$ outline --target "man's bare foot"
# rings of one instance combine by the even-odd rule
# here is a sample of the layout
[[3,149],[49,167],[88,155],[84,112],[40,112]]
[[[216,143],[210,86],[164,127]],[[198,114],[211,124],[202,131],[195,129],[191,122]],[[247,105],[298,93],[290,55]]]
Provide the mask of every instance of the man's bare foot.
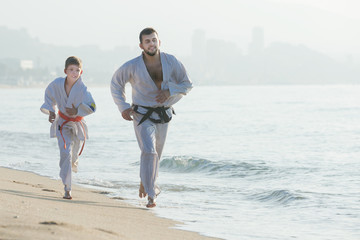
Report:
[[71,192],[72,191],[65,191],[65,193],[63,197],[64,199],[68,199],[71,200],[72,199]]
[[140,198],[144,198],[148,195],[147,194],[144,189],[144,187],[142,183],[140,183],[139,192],[139,196]]
[[155,190],[156,198],[161,192],[161,188],[160,190],[159,186],[156,185]]
[[156,203],[155,200],[149,197],[148,198],[148,202],[146,206],[147,208],[151,208],[156,207]]

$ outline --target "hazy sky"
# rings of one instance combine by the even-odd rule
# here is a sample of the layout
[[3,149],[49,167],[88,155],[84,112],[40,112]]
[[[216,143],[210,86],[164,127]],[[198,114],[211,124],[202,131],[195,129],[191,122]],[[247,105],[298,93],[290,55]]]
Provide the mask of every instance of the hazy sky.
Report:
[[191,40],[194,29],[201,29],[205,31],[207,38],[223,39],[234,43],[245,52],[251,37],[252,27],[259,26],[264,28],[266,45],[276,40],[296,44],[304,44],[311,48],[330,54],[360,54],[360,0],[215,0],[180,0],[176,1],[162,0],[147,1],[143,0],[104,0],[100,1],[78,0],[1,0],[0,15],[0,26],[6,26],[12,29],[25,28],[34,37],[45,43],[76,46],[85,45],[97,45],[104,49],[111,49],[118,45],[125,45],[137,47],[139,31],[148,26],[152,26],[158,30],[162,44],[162,48],[166,51],[176,54],[188,55],[191,51]]

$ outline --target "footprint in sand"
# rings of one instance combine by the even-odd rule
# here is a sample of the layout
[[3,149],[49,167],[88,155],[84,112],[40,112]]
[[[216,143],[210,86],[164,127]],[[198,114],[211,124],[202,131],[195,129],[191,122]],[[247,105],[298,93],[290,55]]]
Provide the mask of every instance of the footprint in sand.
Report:
[[42,189],[42,191],[51,192],[57,192],[55,190],[47,189]]
[[61,225],[57,223],[58,222],[50,221],[43,221],[45,222],[41,222],[38,224],[49,225]]
[[40,184],[36,184],[36,185],[28,183],[16,181],[15,180],[11,182],[13,182],[13,183],[25,185],[31,186],[37,188],[41,188],[44,186]]

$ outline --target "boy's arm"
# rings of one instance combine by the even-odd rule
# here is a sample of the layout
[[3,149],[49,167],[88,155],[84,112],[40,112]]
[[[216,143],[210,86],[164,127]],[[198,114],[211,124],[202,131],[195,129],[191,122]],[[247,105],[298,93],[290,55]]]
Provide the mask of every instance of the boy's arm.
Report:
[[50,111],[49,114],[49,122],[52,123],[55,121],[56,115],[54,112]]
[[[55,110],[56,102],[54,97],[54,93],[52,84],[49,84],[45,91],[44,102],[40,109],[44,114],[46,114],[50,115],[51,113],[51,112],[55,114]],[[50,118],[49,116],[49,120],[50,122]]]
[[94,101],[90,92],[86,91],[85,94],[85,98],[83,102],[77,107],[77,115],[80,116],[84,117],[95,112],[96,110],[96,106],[95,101]]

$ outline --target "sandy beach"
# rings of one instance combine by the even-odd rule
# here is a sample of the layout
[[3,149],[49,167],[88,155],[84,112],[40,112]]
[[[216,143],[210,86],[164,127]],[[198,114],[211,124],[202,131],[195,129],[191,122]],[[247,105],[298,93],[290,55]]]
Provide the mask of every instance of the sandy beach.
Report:
[[77,186],[73,186],[73,200],[62,199],[63,194],[61,181],[54,180],[28,172],[19,171],[0,167],[0,240],[21,239],[28,240],[35,239],[39,240],[62,239],[94,239],[98,240],[125,239],[156,239],[160,240],[193,239],[215,239],[202,236],[197,233],[174,229],[177,222],[155,216],[152,211],[145,208],[135,207],[120,200],[110,198],[96,190]]

